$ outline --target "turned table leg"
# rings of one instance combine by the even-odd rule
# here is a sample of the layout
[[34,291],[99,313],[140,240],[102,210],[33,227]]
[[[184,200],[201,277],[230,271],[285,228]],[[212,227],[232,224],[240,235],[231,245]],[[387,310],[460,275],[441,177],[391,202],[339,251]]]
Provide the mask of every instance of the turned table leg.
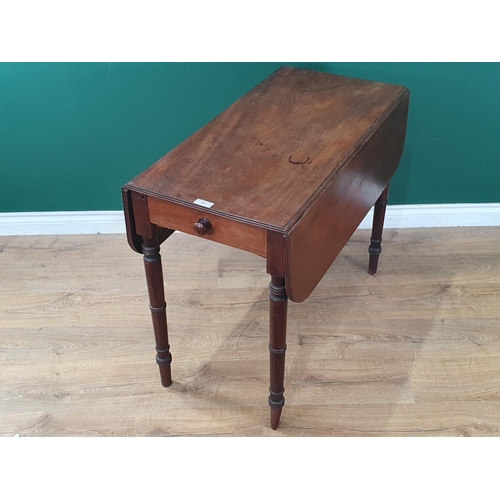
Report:
[[381,250],[382,235],[388,196],[389,186],[388,184],[376,202],[374,207],[374,211],[371,240],[369,248],[369,267],[368,271],[370,275],[374,275],[377,271],[378,261]]
[[142,248],[151,312],[157,352],[156,360],[159,366],[161,382],[164,387],[168,387],[172,384],[170,363],[172,359],[169,349],[166,310],[166,303],[164,293],[164,285],[159,243],[157,237],[151,238],[143,238]]
[[286,344],[287,307],[288,299],[285,288],[285,281],[283,278],[272,276],[270,287],[270,342],[269,346],[270,352],[270,394],[269,399],[271,422],[272,429],[276,430],[278,426],[281,414],[285,402],[284,395],[284,371]]

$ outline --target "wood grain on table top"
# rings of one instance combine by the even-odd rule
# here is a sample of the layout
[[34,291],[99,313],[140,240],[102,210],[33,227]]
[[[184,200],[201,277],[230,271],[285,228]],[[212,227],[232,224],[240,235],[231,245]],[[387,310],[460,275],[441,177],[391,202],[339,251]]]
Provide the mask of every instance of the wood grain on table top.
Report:
[[212,210],[270,226],[282,228],[300,211],[305,209],[308,201],[330,176],[340,171],[345,160],[359,148],[407,92],[404,87],[287,67],[282,67],[214,119],[134,179],[128,184],[132,189],[162,198],[190,204],[198,198],[214,203]]

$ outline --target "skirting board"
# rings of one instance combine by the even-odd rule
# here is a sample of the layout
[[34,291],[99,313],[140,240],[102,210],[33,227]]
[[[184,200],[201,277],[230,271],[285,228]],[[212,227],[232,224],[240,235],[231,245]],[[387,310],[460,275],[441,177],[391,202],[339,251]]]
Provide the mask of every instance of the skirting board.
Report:
[[[73,212],[35,212],[13,213],[0,213],[0,236],[21,235],[94,234],[102,234],[125,233],[125,226],[122,211],[75,211]],[[415,205],[389,205],[387,208],[384,228],[448,227],[473,226],[500,226],[500,203],[489,203],[487,204],[437,204]],[[370,228],[373,215],[373,208],[358,227],[362,229]]]

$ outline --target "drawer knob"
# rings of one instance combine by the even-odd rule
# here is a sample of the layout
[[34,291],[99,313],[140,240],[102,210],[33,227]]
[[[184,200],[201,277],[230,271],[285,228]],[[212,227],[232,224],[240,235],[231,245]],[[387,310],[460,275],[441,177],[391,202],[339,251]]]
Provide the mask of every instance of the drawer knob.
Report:
[[194,229],[197,234],[201,236],[205,235],[209,231],[212,229],[212,225],[210,221],[209,220],[205,218],[200,218],[199,221],[194,224]]

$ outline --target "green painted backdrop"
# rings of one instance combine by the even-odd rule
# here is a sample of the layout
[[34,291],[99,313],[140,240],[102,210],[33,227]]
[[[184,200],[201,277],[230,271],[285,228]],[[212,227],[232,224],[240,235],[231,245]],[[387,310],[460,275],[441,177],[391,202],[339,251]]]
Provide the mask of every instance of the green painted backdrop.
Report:
[[[1,63],[0,71],[0,212],[121,209],[121,186],[214,117],[284,63]],[[286,63],[292,65],[351,76],[406,85],[411,91],[410,117],[406,146],[400,167],[393,181],[390,200],[391,204],[500,202],[500,63]]]

